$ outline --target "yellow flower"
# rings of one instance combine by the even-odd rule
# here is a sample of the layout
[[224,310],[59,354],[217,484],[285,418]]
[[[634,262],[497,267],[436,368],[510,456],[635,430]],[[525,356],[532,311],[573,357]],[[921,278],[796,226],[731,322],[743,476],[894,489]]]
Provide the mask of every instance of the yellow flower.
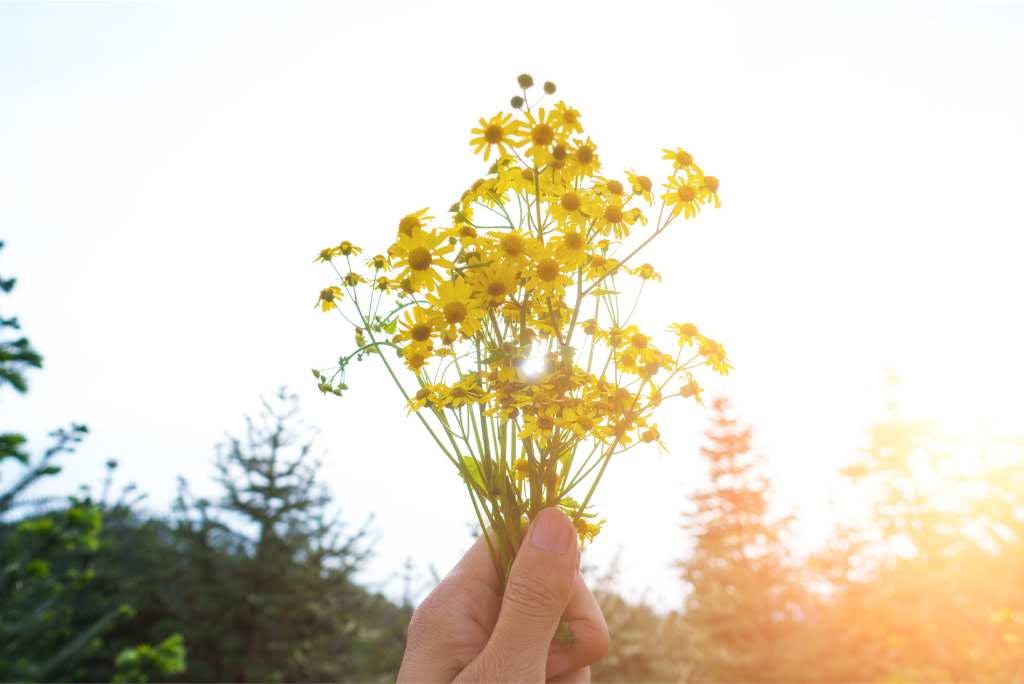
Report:
[[517,145],[527,145],[526,155],[532,159],[537,166],[543,165],[551,159],[550,148],[557,140],[556,131],[552,124],[551,116],[547,114],[542,106],[537,111],[525,112],[526,121],[521,124],[518,131],[519,138]]
[[588,257],[586,237],[575,228],[569,228],[552,240],[556,258],[567,267],[574,269],[586,263]]
[[564,294],[564,287],[573,281],[563,273],[563,265],[559,260],[554,250],[549,244],[536,250],[534,254],[534,258],[527,273],[528,277],[526,288],[544,300],[550,297],[561,298]]
[[372,257],[365,262],[367,266],[376,270],[386,270],[390,265],[389,259],[384,255],[379,254]]
[[316,262],[320,262],[325,263],[331,261],[334,256],[336,255],[335,250],[337,248],[323,248],[319,253],[316,259],[313,260]]
[[407,368],[415,373],[419,373],[426,364],[430,357],[431,353],[429,348],[419,345],[410,345],[402,350],[402,358]]
[[600,162],[596,150],[596,146],[588,136],[585,142],[576,138],[575,142],[576,146],[572,151],[570,155],[568,164],[571,174],[576,177],[591,176],[595,174],[600,168]]
[[676,333],[679,339],[679,346],[682,347],[691,344],[696,338],[698,334],[697,326],[692,323],[675,323],[670,326],[669,330]]
[[475,297],[473,289],[465,279],[461,278],[453,282],[444,282],[438,288],[436,295],[429,295],[428,300],[433,306],[435,311],[439,313],[438,322],[450,329],[457,330],[465,336],[472,336],[478,328],[482,317],[484,313],[479,298]]
[[395,336],[394,341],[399,342],[409,341],[415,343],[428,344],[436,331],[434,313],[430,308],[419,306],[405,312],[400,322],[400,332]]
[[344,256],[357,255],[363,250],[348,241],[342,241],[335,249],[336,253]]
[[702,201],[708,204],[713,204],[716,208],[720,208],[721,204],[718,194],[719,182],[718,177],[701,175],[697,177],[701,188],[699,194]]
[[351,288],[356,286],[361,283],[366,282],[365,278],[353,272],[350,272],[344,276],[343,281],[345,285]]
[[403,233],[392,247],[396,268],[404,268],[397,277],[400,281],[404,276],[409,278],[411,287],[414,291],[434,289],[438,281],[443,280],[445,276],[436,269],[452,269],[452,263],[441,256],[451,251],[452,247],[443,236],[424,230],[418,230],[411,236]]
[[629,234],[630,226],[634,224],[642,215],[638,208],[625,209],[619,199],[613,198],[600,208],[595,218],[594,225],[602,235],[613,235],[617,239],[621,239]]
[[573,522],[577,532],[580,543],[591,542],[600,532],[605,521],[603,520],[593,523],[589,522],[582,518],[576,518]]
[[408,407],[409,413],[419,410],[425,406],[432,406],[436,401],[438,388],[445,387],[442,385],[424,384],[408,402]]
[[673,150],[667,149],[663,149],[663,155],[662,159],[671,160],[675,169],[685,169],[693,166],[693,157],[688,152],[681,148],[677,148]]
[[546,448],[556,427],[554,413],[556,409],[552,406],[545,406],[538,411],[529,413],[523,415],[523,426],[517,436],[523,441],[532,440],[542,448]]
[[478,378],[475,374],[470,374],[451,387],[440,386],[437,396],[437,402],[439,406],[455,409],[480,401],[485,395],[480,386]]
[[427,221],[432,220],[433,216],[426,216],[427,208],[422,209],[404,216],[399,223],[398,230],[399,235],[405,235],[411,238],[415,232],[423,228]]
[[336,302],[342,298],[343,294],[342,290],[336,286],[330,286],[321,290],[317,302],[314,306],[319,305],[324,312],[336,308]]
[[661,276],[654,269],[652,265],[648,263],[645,263],[629,271],[631,274],[639,277],[644,280],[654,280],[661,281]]
[[552,217],[562,226],[574,225],[583,227],[592,215],[599,211],[599,206],[592,194],[586,191],[576,190],[570,186],[565,188],[557,197],[552,197],[549,201],[549,211]]
[[497,306],[506,301],[508,297],[514,293],[518,286],[518,272],[513,266],[502,260],[490,266],[472,270],[470,275],[473,286],[490,306]]
[[581,439],[590,436],[600,441],[605,441],[610,433],[607,427],[600,424],[600,419],[595,410],[592,406],[577,405],[577,406],[565,408],[557,422],[560,427],[570,430]]
[[713,369],[722,376],[726,375],[731,367],[726,358],[726,353],[723,346],[719,343],[709,338],[701,336],[699,340],[699,353],[705,360],[705,364]]
[[684,179],[678,176],[672,176],[665,185],[668,191],[662,195],[662,199],[672,208],[672,215],[676,216],[682,213],[686,219],[693,218],[699,211],[700,207],[698,197],[699,188],[694,186],[688,178]]
[[580,119],[580,112],[574,108],[570,107],[563,101],[559,101],[554,107],[551,116],[552,124],[558,129],[566,135],[574,133],[582,133],[583,129]]
[[703,390],[699,384],[691,377],[686,384],[681,387],[679,392],[682,397],[687,398],[694,398],[699,404],[703,405],[703,401],[701,395]]
[[514,462],[512,470],[514,479],[517,484],[521,483],[529,477],[529,469],[530,471],[529,461],[525,458],[520,457]]
[[472,129],[471,133],[480,135],[470,140],[470,145],[474,146],[474,154],[484,150],[484,161],[488,160],[492,147],[497,147],[499,154],[507,154],[506,146],[518,146],[522,141],[513,141],[512,138],[516,135],[520,122],[514,120],[511,114],[498,113],[489,120],[481,118],[479,122],[479,128]]
[[517,230],[492,233],[489,237],[497,252],[496,256],[509,265],[523,264],[527,260],[532,244],[532,239]]
[[634,194],[642,196],[645,201],[649,204],[653,204],[653,199],[652,195],[653,183],[649,177],[637,174],[631,170],[627,172],[627,178],[632,188]]

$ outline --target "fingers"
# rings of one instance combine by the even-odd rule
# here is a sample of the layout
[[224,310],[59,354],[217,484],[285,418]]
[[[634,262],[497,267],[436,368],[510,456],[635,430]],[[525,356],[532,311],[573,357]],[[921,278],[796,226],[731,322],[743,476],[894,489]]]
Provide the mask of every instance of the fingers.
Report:
[[497,618],[501,595],[500,584],[485,540],[481,537],[415,610],[408,629],[406,647],[398,678],[398,682],[450,681],[480,653],[487,641]]
[[548,656],[546,673],[549,680],[558,677],[564,673],[584,668],[597,662],[607,654],[609,645],[609,635],[606,622],[595,598],[585,583],[581,575],[577,573],[571,597],[563,618],[573,636],[571,643],[565,643],[558,639],[553,642]]
[[535,681],[544,678],[548,651],[557,627],[570,601],[578,572],[579,550],[574,527],[566,515],[557,509],[549,508],[540,512],[532,523],[527,536],[515,559],[504,593],[497,622],[480,659],[489,669],[498,668],[502,678]]

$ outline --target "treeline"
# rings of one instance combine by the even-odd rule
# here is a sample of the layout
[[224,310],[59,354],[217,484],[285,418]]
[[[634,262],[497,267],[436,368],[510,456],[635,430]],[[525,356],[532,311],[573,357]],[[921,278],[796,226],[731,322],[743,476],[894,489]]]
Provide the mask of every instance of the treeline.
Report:
[[[590,576],[611,630],[611,653],[594,668],[594,681],[794,682],[911,681],[1024,682],[1024,440],[958,445],[933,424],[903,419],[896,410],[871,430],[869,448],[843,467],[850,497],[861,504],[863,518],[837,530],[825,548],[807,556],[793,553],[794,517],[777,513],[763,455],[754,448],[752,430],[737,420],[725,399],[712,401],[705,443],[698,455],[708,473],[707,485],[680,502],[682,534],[692,545],[679,550],[679,579],[687,591],[683,606],[663,606],[627,601],[616,592],[614,568]],[[0,436],[0,681],[388,681],[396,674],[412,607],[409,600],[395,602],[356,581],[373,548],[366,524],[353,528],[342,521],[318,474],[311,429],[303,425],[294,396],[282,390],[214,454],[217,496],[200,498],[181,480],[173,510],[159,516],[143,509],[141,492],[115,485],[116,463],[109,463],[107,480],[69,497],[40,497],[34,493],[88,435],[84,425],[56,429],[46,450],[33,454],[19,432]],[[0,393],[24,393],[42,358],[20,332],[17,319],[0,313]],[[0,278],[0,292],[11,292],[15,280]],[[821,458],[836,459],[823,444]]]
[[992,437],[965,443],[944,433],[941,425],[903,418],[895,407],[870,432],[869,446],[841,470],[849,482],[848,494],[863,510],[862,520],[838,528],[823,550],[799,557],[792,552],[793,517],[774,514],[763,456],[751,448],[752,429],[738,424],[724,398],[714,402],[702,454],[710,485],[695,494],[682,524],[695,545],[679,562],[680,577],[689,591],[684,605],[667,613],[625,603],[611,591],[601,597],[612,635],[610,656],[595,669],[595,681],[803,682],[1024,682],[1024,439]]

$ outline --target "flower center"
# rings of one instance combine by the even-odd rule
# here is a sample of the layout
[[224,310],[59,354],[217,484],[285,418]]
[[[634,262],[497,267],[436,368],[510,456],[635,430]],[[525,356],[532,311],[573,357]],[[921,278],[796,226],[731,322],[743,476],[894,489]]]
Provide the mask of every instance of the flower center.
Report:
[[645,176],[638,176],[636,180],[642,191],[646,192],[650,192],[653,187],[652,182],[650,178]]
[[577,250],[582,249],[585,243],[583,236],[579,233],[574,231],[566,234],[564,239],[564,243],[570,250]]
[[613,194],[617,195],[621,195],[625,192],[623,186],[620,181],[614,180],[610,180],[607,184],[608,191]]
[[588,431],[592,429],[594,425],[593,420],[587,416],[578,416],[577,422],[581,428]]
[[693,200],[695,196],[695,192],[691,187],[687,185],[683,185],[678,188],[677,192],[677,196],[681,202],[689,202]]
[[560,199],[560,203],[563,209],[570,212],[578,210],[580,207],[581,202],[578,194],[570,191],[563,194]]
[[408,262],[411,269],[419,271],[428,269],[432,262],[432,256],[429,250],[423,247],[416,247],[409,251]]
[[334,300],[334,294],[330,289],[325,289],[321,291],[321,299],[327,302],[330,302]]
[[491,124],[485,129],[484,136],[485,140],[489,143],[494,144],[500,143],[503,139],[504,132],[501,126],[495,124]]
[[594,156],[592,147],[584,146],[577,149],[575,153],[576,160],[581,164],[585,165],[591,163]]
[[460,399],[465,398],[468,394],[465,388],[459,387],[453,387],[451,390],[451,395],[453,398]]
[[554,258],[547,258],[540,261],[537,266],[537,273],[539,278],[545,282],[549,282],[555,279],[559,273],[559,264]]
[[566,158],[568,154],[568,151],[563,144],[556,144],[552,149],[552,157],[556,160],[562,160]]
[[551,143],[554,138],[554,132],[551,126],[544,123],[540,123],[533,127],[531,134],[531,138],[535,146],[545,146]]
[[456,324],[462,322],[465,318],[468,312],[468,309],[465,303],[457,301],[453,302],[450,302],[444,305],[443,311],[446,321],[450,324]]
[[636,334],[632,336],[631,341],[632,346],[638,349],[643,349],[647,347],[648,341],[647,336],[640,334]]
[[605,219],[610,223],[615,224],[622,222],[623,214],[621,208],[612,204],[611,206],[606,207],[604,214]]
[[704,181],[705,185],[710,192],[715,193],[718,191],[719,185],[719,181],[717,177],[711,176],[705,176]]
[[537,420],[538,427],[545,431],[550,431],[554,426],[554,422],[550,417],[546,416],[540,416]]
[[412,339],[418,342],[422,342],[426,341],[430,338],[432,330],[431,325],[421,323],[414,325],[411,329],[410,334]]
[[501,246],[508,255],[514,257],[520,256],[525,251],[525,245],[523,240],[520,236],[513,234],[508,234],[501,239]]
[[492,281],[487,286],[486,291],[489,296],[495,299],[502,299],[507,293],[507,289],[506,284],[500,281]]

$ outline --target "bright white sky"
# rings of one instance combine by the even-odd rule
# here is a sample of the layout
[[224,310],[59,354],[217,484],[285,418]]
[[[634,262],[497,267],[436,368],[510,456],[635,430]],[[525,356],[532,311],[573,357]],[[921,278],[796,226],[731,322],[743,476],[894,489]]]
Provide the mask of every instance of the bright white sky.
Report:
[[[504,109],[520,71],[558,83],[560,95],[581,110],[609,173],[631,166],[657,177],[660,147],[684,145],[722,182],[723,207],[665,237],[653,259],[665,281],[642,314],[651,324],[690,319],[725,342],[737,371],[718,387],[729,393],[770,460],[781,505],[803,512],[802,536],[811,542],[824,534],[837,467],[863,443],[866,428],[882,410],[884,369],[896,368],[904,378],[905,404],[948,421],[1019,429],[1024,368],[1021,318],[1024,130],[1024,3],[922,2],[519,3],[502,5],[374,2],[342,5],[1,5],[0,10],[0,180],[1,272],[21,280],[4,313],[16,312],[47,362],[26,399],[4,398],[0,427],[26,430],[40,447],[46,430],[70,420],[88,422],[94,434],[69,465],[60,489],[99,480],[104,459],[118,457],[123,481],[137,481],[157,510],[167,507],[179,473],[208,492],[213,445],[279,383],[301,390],[308,419],[322,427],[326,477],[350,521],[376,513],[377,555],[366,578],[385,581],[407,556],[444,573],[467,545],[470,510],[458,480],[404,409],[382,369],[367,364],[351,374],[352,394],[341,400],[316,393],[308,368],[327,365],[349,346],[350,332],[311,308],[329,273],[311,260],[320,248],[347,238],[368,247],[387,244],[401,215],[428,205],[442,212],[484,168],[466,143],[477,118]],[[621,547],[624,587],[673,604],[681,594],[670,565],[686,548],[677,517],[701,472],[695,448],[705,420],[698,408],[676,405],[663,418],[671,455],[632,452],[611,467],[597,499],[610,522],[589,557],[600,564]]]

